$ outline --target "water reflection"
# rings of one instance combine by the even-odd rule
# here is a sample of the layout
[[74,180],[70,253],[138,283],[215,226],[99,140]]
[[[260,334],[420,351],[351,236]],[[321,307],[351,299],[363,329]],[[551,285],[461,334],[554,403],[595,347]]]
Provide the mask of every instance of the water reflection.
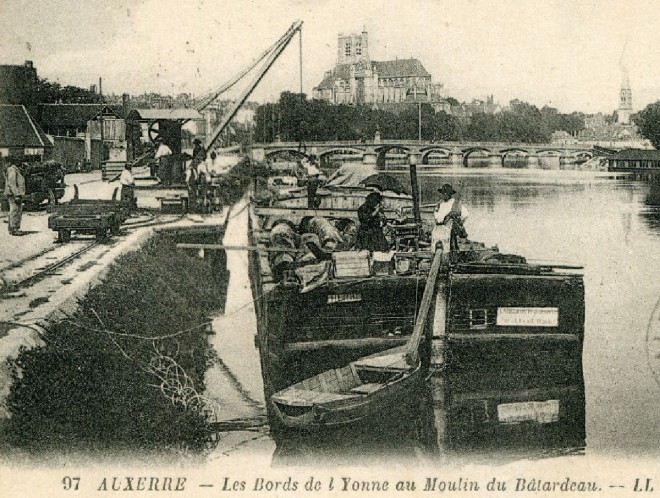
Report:
[[647,194],[644,201],[644,206],[640,211],[640,218],[649,228],[651,232],[660,237],[660,176],[656,176],[653,180],[649,182]]
[[[499,350],[490,354],[491,360],[484,361],[484,357],[468,362],[459,370],[431,378],[434,403],[434,419],[437,432],[438,447],[441,453],[452,457],[469,456],[471,460],[500,458],[541,457],[580,451],[585,447],[585,394],[580,361],[575,361],[575,354],[563,346],[523,351]],[[518,367],[520,353],[526,356],[543,355],[556,358],[546,363],[544,371],[534,367]],[[508,364],[507,355],[511,356],[514,364]]]

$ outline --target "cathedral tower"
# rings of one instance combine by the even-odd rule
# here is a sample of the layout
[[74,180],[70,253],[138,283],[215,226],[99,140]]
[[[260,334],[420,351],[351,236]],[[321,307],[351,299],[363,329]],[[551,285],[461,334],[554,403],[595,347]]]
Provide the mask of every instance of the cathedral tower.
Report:
[[361,34],[339,34],[338,39],[338,53],[337,64],[343,64],[347,63],[352,64],[359,62],[369,62],[368,39],[368,34],[365,28]]

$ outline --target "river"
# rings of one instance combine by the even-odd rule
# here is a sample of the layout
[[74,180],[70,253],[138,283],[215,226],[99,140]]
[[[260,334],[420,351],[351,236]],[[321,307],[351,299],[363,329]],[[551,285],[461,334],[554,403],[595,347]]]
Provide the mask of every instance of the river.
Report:
[[[657,456],[660,450],[660,379],[655,378],[647,357],[647,327],[660,293],[660,196],[650,183],[600,178],[595,173],[558,171],[472,170],[420,175],[421,204],[437,202],[438,196],[436,189],[444,183],[451,183],[460,194],[470,213],[466,225],[470,238],[498,246],[502,252],[524,255],[529,261],[569,263],[583,265],[586,307],[583,359],[584,401],[581,396],[574,429],[582,435],[581,444],[567,441],[565,449],[570,450],[575,446],[587,454],[611,456]],[[482,449],[479,456],[486,457],[491,450]],[[401,448],[400,436],[394,446]],[[278,451],[275,460],[286,452]]]
[[459,191],[470,212],[466,226],[471,238],[499,247],[504,252],[524,255],[530,259],[542,261],[557,261],[584,265],[585,299],[586,312],[583,363],[586,400],[586,451],[590,453],[657,454],[660,443],[660,385],[650,369],[646,351],[647,329],[656,301],[660,298],[660,207],[649,183],[601,179],[587,173],[539,172],[530,176],[527,171],[520,175],[491,172],[476,175],[426,176],[421,178],[422,203],[433,201],[435,188],[448,181]]

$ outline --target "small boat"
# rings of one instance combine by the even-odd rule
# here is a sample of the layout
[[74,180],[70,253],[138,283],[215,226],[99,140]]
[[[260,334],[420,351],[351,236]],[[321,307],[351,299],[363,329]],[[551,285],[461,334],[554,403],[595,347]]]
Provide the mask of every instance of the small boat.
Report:
[[315,429],[345,425],[380,416],[392,408],[405,403],[416,384],[423,380],[423,367],[418,350],[426,332],[432,302],[435,294],[439,271],[442,261],[442,250],[438,250],[434,256],[421,304],[412,335],[406,345],[359,359],[341,368],[331,369],[292,385],[274,394],[271,398],[276,416],[287,427],[299,429]]
[[411,365],[407,361],[405,352],[389,352],[373,358],[365,358],[338,369],[329,370],[286,388],[272,396],[275,412],[284,425],[293,428],[315,428],[336,426],[358,422],[371,416],[379,414],[393,404],[399,402],[420,378],[421,362]]

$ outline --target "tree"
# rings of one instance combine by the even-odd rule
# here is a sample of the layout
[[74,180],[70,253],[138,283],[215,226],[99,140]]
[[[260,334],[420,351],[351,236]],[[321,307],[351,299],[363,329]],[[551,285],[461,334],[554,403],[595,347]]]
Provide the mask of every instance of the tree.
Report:
[[36,88],[37,102],[42,103],[102,103],[103,99],[101,95],[79,87],[69,85],[62,87],[58,82],[51,82],[44,78],[38,78]]
[[660,100],[657,101],[646,106],[646,108],[635,115],[633,119],[643,137],[649,140],[656,149],[660,149]]
[[433,121],[434,141],[455,140],[460,140],[462,137],[462,128],[460,120],[458,118],[443,111],[439,111],[434,116]]

